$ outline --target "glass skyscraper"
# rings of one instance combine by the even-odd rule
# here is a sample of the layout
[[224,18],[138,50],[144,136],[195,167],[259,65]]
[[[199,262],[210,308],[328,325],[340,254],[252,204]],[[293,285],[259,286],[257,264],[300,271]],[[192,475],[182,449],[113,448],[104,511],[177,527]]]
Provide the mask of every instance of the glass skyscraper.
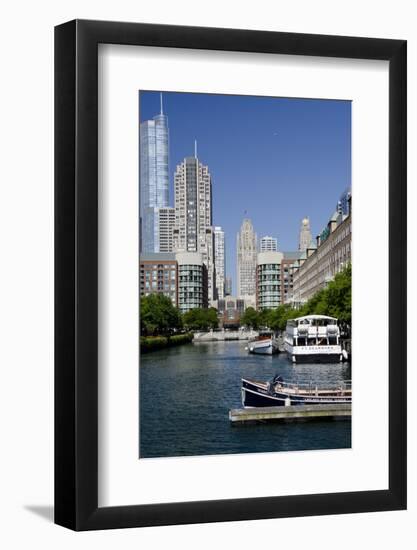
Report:
[[169,206],[169,168],[168,163],[169,139],[168,118],[163,112],[161,95],[161,112],[150,120],[145,121],[140,124],[140,213],[141,221],[140,226],[142,231],[141,238],[141,251],[147,253],[159,252],[159,208],[165,208]]
[[350,202],[349,202],[351,198],[351,189],[349,188],[343,192],[337,204],[337,212],[343,215],[344,216],[346,216],[350,214]]

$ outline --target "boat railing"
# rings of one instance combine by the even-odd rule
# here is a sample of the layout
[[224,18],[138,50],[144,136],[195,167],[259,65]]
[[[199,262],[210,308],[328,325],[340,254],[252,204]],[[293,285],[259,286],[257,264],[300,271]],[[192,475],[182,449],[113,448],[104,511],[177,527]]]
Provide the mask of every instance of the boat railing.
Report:
[[261,342],[263,341],[272,339],[272,335],[260,334],[259,335],[249,339],[248,342],[250,343]]
[[312,380],[310,381],[294,381],[294,382],[276,381],[273,385],[278,385],[283,388],[303,390],[309,390],[313,391],[326,389],[327,390],[337,389],[340,390],[347,391],[352,389],[352,384],[351,380],[346,380],[328,383],[329,382],[317,382]]

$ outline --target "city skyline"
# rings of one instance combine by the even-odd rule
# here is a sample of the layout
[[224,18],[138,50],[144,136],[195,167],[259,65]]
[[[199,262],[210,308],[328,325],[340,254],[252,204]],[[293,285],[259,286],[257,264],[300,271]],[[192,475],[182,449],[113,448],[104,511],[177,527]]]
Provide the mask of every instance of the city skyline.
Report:
[[[279,235],[279,251],[297,250],[300,221],[309,216],[313,238],[320,233],[335,205],[335,200],[350,184],[350,101],[275,98],[163,92],[164,112],[169,117],[170,127],[169,205],[173,206],[173,184],[175,167],[185,158],[194,154],[194,139],[198,140],[200,161],[209,167],[213,182],[213,224],[221,226],[228,240],[225,257],[227,268],[225,275],[232,276],[234,294],[236,290],[237,251],[232,244],[244,217],[250,218],[258,235]],[[160,96],[159,92],[140,92],[140,121],[150,120],[159,112]]]

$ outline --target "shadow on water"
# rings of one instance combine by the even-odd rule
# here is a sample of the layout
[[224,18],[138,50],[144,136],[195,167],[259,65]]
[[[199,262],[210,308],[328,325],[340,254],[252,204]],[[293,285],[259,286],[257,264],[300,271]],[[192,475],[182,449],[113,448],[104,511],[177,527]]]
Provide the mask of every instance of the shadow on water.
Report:
[[249,355],[245,349],[247,343],[242,341],[190,344],[143,355],[140,362],[140,458],[157,457],[279,451],[347,448],[351,446],[351,421],[279,424],[275,423],[256,424],[237,427],[230,424],[228,414],[230,408],[241,408],[241,377],[247,377],[266,381],[278,373],[286,380],[315,380],[319,382],[333,382],[350,379],[350,366],[343,364],[307,364],[293,366],[287,359],[286,354],[271,356]]

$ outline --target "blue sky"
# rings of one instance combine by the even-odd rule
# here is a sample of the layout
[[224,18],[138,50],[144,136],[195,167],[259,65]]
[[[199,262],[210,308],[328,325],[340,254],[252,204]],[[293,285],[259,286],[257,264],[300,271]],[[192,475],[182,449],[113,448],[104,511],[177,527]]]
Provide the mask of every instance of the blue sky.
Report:
[[[170,202],[173,207],[173,176],[176,166],[183,158],[194,154],[194,139],[198,141],[198,156],[200,161],[208,165],[212,178],[213,210],[213,224],[223,226],[226,240],[226,273],[232,276],[234,292],[236,288],[236,236],[245,215],[251,219],[258,236],[271,235],[278,238],[278,246],[281,251],[297,250],[300,221],[305,215],[310,218],[313,237],[320,232],[333,212],[340,194],[351,184],[351,101],[342,101],[163,92],[164,111],[168,116],[170,136]],[[159,92],[140,92],[140,121],[149,119],[158,113],[160,108]]]

